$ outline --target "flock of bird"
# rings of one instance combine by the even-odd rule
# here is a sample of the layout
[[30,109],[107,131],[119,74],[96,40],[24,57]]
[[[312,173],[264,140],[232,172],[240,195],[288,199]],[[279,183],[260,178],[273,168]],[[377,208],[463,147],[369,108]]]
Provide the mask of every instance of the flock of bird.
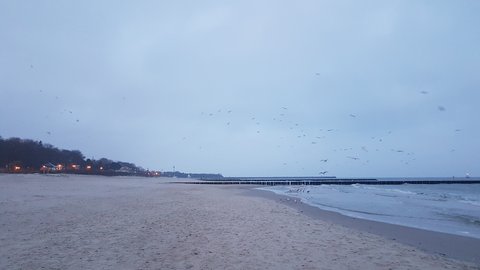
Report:
[[[317,134],[314,136],[308,136],[305,128],[297,121],[292,121],[289,117],[289,107],[282,105],[271,119],[272,123],[285,124],[289,131],[294,133],[297,139],[307,139],[312,146],[319,145],[327,145],[319,142],[330,137],[327,135],[340,130],[337,129],[330,128],[326,129],[316,129],[323,134]],[[235,121],[239,121],[238,115],[234,116],[234,111],[231,109],[218,109],[213,112],[201,112],[201,116],[207,117],[213,119],[221,115],[220,119],[227,119],[225,124],[228,128],[234,126]],[[354,153],[357,148],[355,147],[349,147],[347,148],[341,148],[331,149],[335,152],[340,152],[342,151],[346,153],[345,158],[352,161],[360,161],[362,156],[361,152]],[[258,117],[254,115],[249,116],[250,126],[255,127],[255,132],[257,135],[262,133],[262,124]],[[407,166],[410,161],[416,160],[414,159],[415,152],[408,152],[401,149],[391,149],[391,152],[399,154],[405,154],[411,158],[407,161],[403,161]],[[73,123],[79,123],[80,119],[77,117],[73,117],[74,115],[73,111],[65,109],[60,113],[70,116],[68,119],[72,119]],[[328,158],[319,158],[320,167],[327,167],[326,165],[331,160]],[[370,138],[377,143],[381,143],[384,142],[384,138],[375,136]],[[366,154],[371,152],[367,146],[362,146],[358,149]],[[361,119],[356,113],[351,113],[347,115],[352,119]],[[439,104],[437,108],[439,112],[445,112],[446,108]],[[320,175],[325,175],[330,172],[327,170],[321,170],[317,173]],[[280,140],[284,139],[292,133],[287,133],[279,138]],[[420,91],[419,93],[423,95],[428,95],[429,91]],[[53,134],[51,130],[45,132],[49,136]],[[181,140],[187,140],[187,136],[183,136]],[[378,147],[372,147],[375,148],[375,152],[379,152]],[[455,132],[461,132],[461,129],[455,129]],[[55,96],[55,100],[59,100],[59,96]],[[289,164],[286,162],[282,162],[284,166]],[[44,90],[39,90],[42,95]],[[392,132],[390,131],[386,134],[390,135]],[[199,150],[204,147],[199,146]],[[279,143],[278,148],[282,147]],[[456,151],[453,148],[451,152]],[[368,158],[365,163],[369,162]],[[320,73],[316,73],[317,77]],[[290,145],[291,149],[294,145]]]
[[[341,130],[332,128],[324,129],[316,129],[324,134],[320,135],[308,136],[305,128],[297,121],[293,121],[288,117],[289,113],[289,107],[285,106],[281,106],[273,116],[272,121],[269,125],[276,122],[286,124],[289,131],[294,132],[297,139],[309,139],[311,145],[328,145],[328,142],[320,143],[320,141],[329,138],[328,134],[332,134],[334,132],[338,132]],[[386,136],[392,135],[392,131],[388,131],[382,136],[372,136],[371,140],[377,144],[372,147],[368,147],[365,145],[358,148],[357,147],[337,148],[331,149],[335,152],[346,152],[345,159],[350,160],[354,162],[358,162],[362,161],[362,152],[367,155],[372,152],[379,152],[383,150],[377,145],[383,143]],[[400,149],[388,149],[393,153],[404,156],[399,161],[405,165],[407,165],[411,162],[416,160],[415,153]],[[227,116],[232,114],[232,110],[219,109],[215,112],[206,113],[201,111],[201,116],[207,116],[211,118],[219,117],[221,119],[225,118],[222,112],[226,112]],[[249,119],[254,127],[256,127],[256,133],[260,135],[262,125],[257,116],[251,115]],[[323,168],[328,167],[327,164],[331,160],[328,158],[320,158],[318,167]],[[233,117],[229,118],[227,117],[226,125],[229,126],[233,125],[234,121],[242,121],[241,119]],[[351,113],[347,116],[353,119],[360,119],[359,114]],[[322,176],[328,174],[329,170],[321,170],[317,173]],[[441,113],[447,110],[444,106],[439,105],[437,108]],[[284,139],[290,134],[287,132],[278,139]],[[368,164],[370,161],[367,156],[364,160],[364,165]],[[423,95],[429,94],[428,90],[418,92]],[[289,164],[286,162],[282,162],[283,167]],[[462,129],[455,129],[455,132],[460,132]],[[318,153],[325,153],[325,150],[324,150]],[[281,144],[276,146],[280,148]],[[371,151],[369,148],[375,149]]]

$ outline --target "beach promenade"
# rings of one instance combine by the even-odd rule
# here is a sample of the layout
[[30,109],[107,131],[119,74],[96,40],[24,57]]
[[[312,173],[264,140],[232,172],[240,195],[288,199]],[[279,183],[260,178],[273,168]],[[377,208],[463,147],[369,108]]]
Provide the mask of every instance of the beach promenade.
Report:
[[446,255],[425,251],[420,247],[409,245],[350,226],[346,226],[305,213],[301,208],[291,205],[298,202],[285,203],[280,198],[259,195],[251,190],[255,186],[191,185],[169,183],[179,179],[128,177],[15,175],[0,175],[0,269],[480,269],[479,264],[471,260],[455,260]]

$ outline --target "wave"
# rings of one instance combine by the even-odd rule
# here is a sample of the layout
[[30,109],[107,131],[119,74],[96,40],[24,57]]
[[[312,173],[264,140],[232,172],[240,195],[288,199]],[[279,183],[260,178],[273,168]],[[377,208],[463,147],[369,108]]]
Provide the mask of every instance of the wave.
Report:
[[347,186],[333,185],[311,186],[289,186],[260,188],[280,194],[295,197],[308,204],[322,209],[337,212],[343,215],[389,223],[431,230],[464,235],[468,232],[469,237],[480,238],[480,199],[478,195],[480,191],[480,185],[413,185],[391,186],[376,186],[357,184]]

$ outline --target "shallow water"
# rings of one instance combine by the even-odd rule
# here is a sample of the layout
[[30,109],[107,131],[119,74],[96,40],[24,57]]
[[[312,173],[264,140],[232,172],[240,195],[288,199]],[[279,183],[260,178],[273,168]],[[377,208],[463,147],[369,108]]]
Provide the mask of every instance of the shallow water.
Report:
[[332,185],[310,186],[277,186],[260,189],[272,191],[279,194],[300,198],[305,203],[327,210],[338,212],[348,216],[419,228],[471,237],[480,238],[480,184],[449,184],[427,185],[358,185]]

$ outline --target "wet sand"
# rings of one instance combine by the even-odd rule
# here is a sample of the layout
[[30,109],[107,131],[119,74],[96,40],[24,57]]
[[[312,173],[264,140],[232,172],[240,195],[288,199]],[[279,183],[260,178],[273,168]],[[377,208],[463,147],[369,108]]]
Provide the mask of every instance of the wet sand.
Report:
[[306,209],[264,194],[258,197],[249,187],[172,184],[167,183],[172,179],[117,177],[80,176],[0,175],[0,269],[479,269],[478,263],[452,259],[450,255],[437,254],[356,228],[308,213]]
[[480,265],[480,239],[432,231],[393,224],[379,222],[346,216],[335,212],[325,210],[303,203],[297,198],[280,195],[267,191],[253,189],[248,194],[254,196],[261,196],[289,206],[294,208],[308,216],[337,224],[349,228],[378,235],[388,239],[412,246],[418,249],[429,253],[460,260],[472,262]]

